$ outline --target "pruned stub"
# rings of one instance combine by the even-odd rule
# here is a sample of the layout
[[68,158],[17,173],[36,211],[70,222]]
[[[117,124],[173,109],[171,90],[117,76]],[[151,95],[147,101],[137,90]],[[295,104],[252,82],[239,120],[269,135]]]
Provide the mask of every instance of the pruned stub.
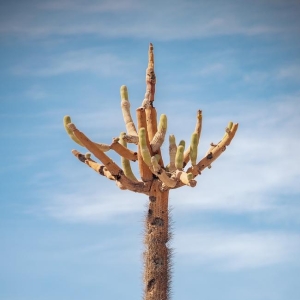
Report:
[[[145,284],[145,296],[144,300],[167,300],[169,292],[169,268],[168,264],[169,252],[167,245],[169,239],[168,226],[168,192],[162,192],[158,189],[158,185],[154,184],[150,192],[148,213],[147,215],[145,227],[146,227],[145,242],[146,249],[144,254],[145,264],[145,272],[144,276]],[[157,184],[158,180],[156,180]]]

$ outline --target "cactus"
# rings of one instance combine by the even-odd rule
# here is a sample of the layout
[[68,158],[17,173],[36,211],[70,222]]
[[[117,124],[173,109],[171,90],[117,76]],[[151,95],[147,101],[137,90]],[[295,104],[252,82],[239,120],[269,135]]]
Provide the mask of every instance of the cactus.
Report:
[[[210,168],[212,163],[223,153],[234,137],[238,128],[238,124],[230,122],[225,130],[225,134],[218,144],[212,144],[202,159],[197,164],[197,156],[202,124],[202,111],[198,109],[195,129],[191,136],[190,146],[185,150],[185,141],[181,140],[177,147],[174,134],[169,136],[169,163],[165,168],[162,160],[161,151],[167,129],[167,116],[162,113],[158,125],[156,118],[157,114],[154,105],[156,78],[154,70],[154,62],[153,45],[149,44],[148,65],[146,72],[146,93],[141,106],[136,110],[137,116],[137,131],[130,113],[130,105],[127,88],[124,84],[120,89],[122,111],[126,130],[118,138],[114,138],[111,145],[96,143],[92,141],[72,123],[69,116],[64,116],[64,127],[71,139],[78,144],[86,148],[90,152],[84,155],[76,150],[72,150],[73,155],[86,165],[101,175],[115,182],[121,190],[129,190],[147,195],[149,200],[149,206],[145,221],[144,284],[144,300],[168,300],[170,296],[170,263],[171,251],[168,247],[168,241],[170,240],[168,203],[170,190],[176,189],[184,186],[195,187],[197,182],[195,178],[206,168]],[[121,156],[121,167],[119,167],[104,151],[113,150]],[[130,161],[134,162],[137,160],[141,179],[138,180],[132,171]],[[137,144],[137,153],[127,148],[127,142]],[[101,163],[96,162],[91,157],[92,153]],[[191,167],[184,169],[190,159]]]

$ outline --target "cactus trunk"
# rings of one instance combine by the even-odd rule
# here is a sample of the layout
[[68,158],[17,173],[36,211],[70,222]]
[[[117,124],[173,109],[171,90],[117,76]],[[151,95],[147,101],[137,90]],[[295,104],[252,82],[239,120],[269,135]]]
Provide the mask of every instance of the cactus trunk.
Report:
[[149,208],[146,216],[145,233],[145,243],[144,262],[145,266],[144,273],[144,300],[169,300],[170,282],[170,250],[167,244],[170,238],[169,229],[169,224],[168,201],[169,191],[162,191],[159,189],[160,183],[156,178],[153,182],[150,192],[149,199]]

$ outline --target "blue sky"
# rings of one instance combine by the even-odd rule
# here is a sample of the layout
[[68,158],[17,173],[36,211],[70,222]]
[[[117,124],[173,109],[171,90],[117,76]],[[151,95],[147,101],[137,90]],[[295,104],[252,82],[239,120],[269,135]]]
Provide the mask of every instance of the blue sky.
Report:
[[[67,136],[62,125],[63,116],[69,114],[79,128],[95,141],[107,143],[125,129],[120,108],[119,87],[124,84],[128,86],[132,108],[138,107],[144,98],[148,43],[153,42],[155,51],[157,86],[155,105],[159,113],[166,113],[168,117],[168,133],[187,141],[194,128],[196,110],[203,110],[203,127],[199,153],[202,158],[211,142],[218,142],[229,120],[240,123],[239,131],[229,148],[213,165],[212,169],[203,171],[195,188],[186,187],[171,192],[170,200],[173,222],[173,299],[205,300],[300,300],[299,272],[300,268],[299,178],[300,118],[300,6],[299,1],[267,0],[255,1],[72,1],[55,1],[2,1],[0,5],[0,115],[1,127],[0,262],[0,298],[4,300],[22,300],[141,299],[142,285],[143,217],[148,199],[142,195],[123,191],[76,160],[71,153],[72,148],[85,152]],[[166,155],[168,145],[162,147]],[[119,163],[118,157],[111,155]]]

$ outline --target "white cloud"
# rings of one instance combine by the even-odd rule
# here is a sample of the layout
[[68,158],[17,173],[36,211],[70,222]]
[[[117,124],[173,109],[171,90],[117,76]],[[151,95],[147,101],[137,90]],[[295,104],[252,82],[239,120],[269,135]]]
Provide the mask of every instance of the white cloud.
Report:
[[213,63],[215,64],[208,65],[199,70],[196,74],[200,75],[204,77],[214,75],[219,75],[225,72],[225,66],[221,63]]
[[280,81],[282,79],[297,80],[297,82],[300,78],[300,65],[289,65],[291,66],[282,67],[277,73],[277,77]]
[[174,244],[178,258],[185,263],[202,264],[214,269],[228,271],[237,271],[245,269],[251,269],[291,262],[294,263],[299,256],[300,242],[300,236],[296,234],[270,231],[249,232],[217,230],[199,231],[194,230],[192,231],[176,233],[176,238]]
[[12,70],[14,74],[21,75],[46,76],[54,76],[68,73],[85,72],[98,74],[101,76],[123,75],[122,70],[125,70],[128,63],[114,55],[109,53],[105,53],[102,49],[97,48],[93,49],[82,49],[82,50],[66,52],[56,56],[38,58],[14,67]]
[[78,11],[81,13],[85,12],[85,13],[108,12],[122,12],[130,10],[135,10],[140,6],[138,1],[130,0],[120,0],[108,1],[102,0],[101,2],[97,1],[90,0],[87,5],[87,1],[73,0],[72,1],[68,0],[58,1],[45,2],[39,5],[42,10],[51,11]]
[[32,100],[36,101],[44,99],[47,97],[47,93],[45,91],[41,86],[34,85],[29,88],[29,89],[25,91],[25,96]]
[[[90,188],[86,188],[81,184],[76,183],[73,187],[74,192],[65,193],[54,195],[47,199],[48,202],[43,209],[49,215],[60,220],[70,222],[82,222],[86,223],[93,222],[119,223],[123,221],[125,216],[137,212],[142,214],[144,210],[145,200],[146,200],[145,196],[127,191],[119,191],[113,181],[109,183],[105,182],[106,178],[98,175],[97,179],[99,183],[97,187],[92,188],[92,182],[90,182]],[[81,187],[80,191],[75,188],[79,185]],[[84,188],[87,191],[83,192]],[[111,190],[115,191],[112,194]],[[96,176],[98,174],[92,174]]]
[[[109,37],[129,37],[165,40],[199,38],[200,37],[224,35],[256,35],[289,32],[291,26],[295,30],[297,24],[286,22],[286,15],[293,15],[293,11],[284,6],[279,9],[268,2],[255,2],[256,10],[252,4],[247,6],[232,2],[222,5],[219,1],[207,2],[199,2],[177,1],[176,4],[165,2],[116,1],[106,1],[99,3],[92,1],[87,2],[77,1],[61,1],[52,3],[47,2],[42,5],[32,5],[30,10],[24,9],[22,14],[14,12],[9,19],[3,20],[0,32],[12,34],[20,34],[33,37],[43,37],[51,35],[72,35],[91,34]],[[261,9],[262,13],[258,13]]]

